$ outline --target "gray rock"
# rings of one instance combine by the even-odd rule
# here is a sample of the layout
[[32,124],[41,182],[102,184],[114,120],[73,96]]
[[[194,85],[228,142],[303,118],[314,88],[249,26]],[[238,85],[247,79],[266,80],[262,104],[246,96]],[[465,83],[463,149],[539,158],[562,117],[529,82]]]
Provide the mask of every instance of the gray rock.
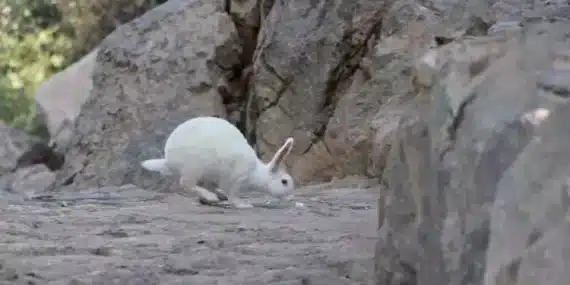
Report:
[[30,166],[37,164],[45,164],[51,170],[58,169],[63,162],[63,156],[55,153],[47,144],[39,138],[30,135],[21,130],[12,128],[4,124],[0,123],[0,176],[5,175],[14,171],[18,168]]
[[51,139],[63,153],[69,146],[74,129],[74,123],[84,102],[87,100],[91,93],[92,87],[92,73],[98,49],[96,48],[88,54],[62,71],[54,75],[40,85],[36,91],[35,98],[37,105],[37,111],[42,118],[46,125]]
[[43,164],[38,164],[28,167],[20,168],[13,173],[3,176],[1,180],[3,185],[4,190],[12,192],[24,197],[30,197],[30,196],[42,194],[48,190],[51,190],[55,182],[55,173],[51,171]]
[[18,163],[18,159],[27,151],[28,151],[37,140],[22,131],[11,128],[8,126],[0,123],[0,175],[5,174],[15,169]]
[[415,113],[420,119],[400,130],[393,143],[383,176],[386,187],[379,202],[380,235],[376,258],[377,284],[494,284],[546,284],[563,283],[570,278],[568,270],[569,258],[562,253],[567,251],[570,234],[566,217],[569,209],[568,178],[570,161],[568,96],[570,88],[564,78],[570,78],[568,58],[570,51],[566,34],[570,27],[567,23],[539,22],[525,25],[524,36],[508,41],[505,37],[477,38],[449,44],[430,54],[438,60],[424,58],[424,64],[432,66],[432,80],[423,95],[432,99]]
[[225,117],[226,113],[217,87],[224,84],[232,72],[232,68],[240,63],[239,58],[241,48],[235,27],[229,16],[225,13],[223,1],[207,1],[195,0],[189,1],[173,0],[159,6],[140,17],[116,29],[99,47],[93,74],[93,92],[82,107],[77,119],[76,130],[70,150],[67,154],[65,167],[58,175],[58,184],[71,183],[75,186],[99,186],[132,183],[157,190],[168,189],[172,181],[161,180],[158,175],[144,170],[139,166],[142,160],[163,155],[163,147],[168,134],[179,124],[190,118],[201,115],[211,115]]
[[[462,37],[485,35],[491,22],[485,11],[486,3],[476,4],[465,1],[348,1],[338,0],[326,4],[303,1],[276,2],[260,30],[256,52],[253,59],[254,75],[251,84],[250,96],[254,96],[259,113],[256,119],[256,142],[262,157],[268,159],[286,137],[295,136],[296,146],[288,160],[293,176],[301,183],[323,182],[349,175],[363,175],[377,179],[382,170],[387,148],[386,144],[394,130],[399,127],[399,120],[408,107],[406,103],[417,91],[413,80],[414,58],[430,47]],[[395,105],[399,105],[398,110],[387,114]]]
[[[317,144],[322,138],[326,125],[333,113],[336,103],[349,86],[348,78],[354,73],[361,59],[365,55],[368,42],[379,32],[382,15],[386,8],[383,1],[358,1],[338,0],[325,3],[292,0],[294,1],[276,2],[268,15],[258,38],[257,50],[253,60],[255,76],[252,80],[252,92],[260,112],[256,122],[257,145],[263,158],[268,159],[287,137],[294,136],[296,140],[294,149],[287,163],[292,167],[294,176],[300,183],[309,182],[311,175],[303,175],[307,170],[314,173],[311,165],[302,166],[313,161],[318,165],[317,154],[298,162],[299,166],[292,164],[301,156],[310,152],[312,147],[320,148]],[[322,180],[322,177],[314,176],[315,181]],[[322,165],[314,167],[320,169]]]

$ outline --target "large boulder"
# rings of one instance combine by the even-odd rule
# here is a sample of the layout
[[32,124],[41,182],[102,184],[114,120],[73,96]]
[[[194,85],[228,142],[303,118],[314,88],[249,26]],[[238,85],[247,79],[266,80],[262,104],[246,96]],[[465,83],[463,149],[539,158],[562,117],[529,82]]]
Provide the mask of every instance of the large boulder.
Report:
[[[350,175],[364,175],[370,177],[377,177],[383,166],[383,157],[386,151],[386,140],[399,127],[400,117],[407,112],[407,102],[414,97],[414,87],[410,78],[412,71],[411,57],[407,56],[405,50],[411,43],[405,40],[393,38],[382,42],[374,48],[368,48],[372,52],[363,58],[359,68],[352,77],[352,82],[346,93],[339,98],[332,113],[325,126],[324,134],[320,140],[315,142],[310,151],[297,158],[293,164],[293,174],[302,181],[326,181],[332,178],[341,178]],[[371,53],[382,48],[378,54]]]
[[568,32],[570,24],[545,21],[526,25],[519,37],[482,37],[455,42],[427,53],[418,65],[426,92],[419,96],[427,96],[430,100],[408,115],[409,124],[401,127],[393,138],[383,175],[383,184],[387,186],[379,201],[379,240],[376,256],[376,284],[484,284],[488,285],[525,284],[554,284],[570,280],[568,251],[570,195],[568,191],[568,174],[570,170],[570,143],[568,98],[570,70]]
[[79,114],[81,107],[90,95],[92,87],[92,73],[98,49],[96,48],[88,54],[62,71],[54,75],[40,85],[37,90],[35,96],[38,114],[46,125],[48,132],[53,143],[63,152],[69,146],[73,133],[73,124]]
[[172,0],[150,11],[129,23],[121,26],[105,39],[99,48],[93,73],[93,89],[90,96],[81,109],[76,124],[76,132],[63,170],[58,174],[58,182],[84,187],[90,186],[134,184],[159,190],[170,186],[171,180],[158,179],[158,175],[146,172],[140,167],[140,160],[163,156],[163,146],[168,134],[180,123],[190,118],[201,115],[226,116],[226,112],[219,92],[221,86],[225,86],[235,67],[240,64],[241,45],[234,24],[224,9],[224,1]]
[[[424,6],[417,1],[352,1],[338,0],[321,5],[296,0],[275,3],[262,27],[253,59],[254,75],[251,84],[250,96],[254,96],[258,112],[256,119],[256,142],[262,157],[267,160],[289,135],[296,138],[296,144],[288,163],[295,178],[301,183],[322,182],[351,175],[362,175],[378,178],[382,170],[387,141],[395,129],[407,102],[417,91],[413,81],[413,59],[427,48],[437,46],[439,41],[450,41],[457,37],[468,35],[472,36],[486,32],[488,19],[476,9],[472,12],[458,14],[457,5],[438,3]],[[427,20],[439,22],[427,34],[424,24]],[[390,111],[397,104],[402,104],[402,109]],[[389,102],[390,107],[382,107]]]
[[[319,161],[319,157],[326,147],[321,143],[326,127],[338,101],[350,86],[350,78],[358,67],[360,61],[366,54],[369,43],[378,34],[386,4],[382,1],[358,1],[338,0],[317,5],[306,1],[294,0],[282,2],[277,1],[268,15],[258,38],[257,49],[253,59],[254,74],[250,96],[254,96],[259,113],[256,117],[256,143],[262,158],[267,160],[284,141],[286,137],[293,136],[296,140],[294,149],[288,163],[293,169],[293,173],[300,183],[330,179],[330,175],[322,177],[315,175],[321,168],[330,166],[328,161]],[[325,156],[320,160],[331,160]],[[311,161],[315,162],[317,166],[311,165]]]

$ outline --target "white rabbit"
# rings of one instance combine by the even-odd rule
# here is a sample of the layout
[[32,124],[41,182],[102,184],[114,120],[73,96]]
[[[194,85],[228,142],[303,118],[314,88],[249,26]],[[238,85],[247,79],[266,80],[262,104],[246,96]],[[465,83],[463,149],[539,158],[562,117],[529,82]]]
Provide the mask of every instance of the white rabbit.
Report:
[[169,136],[165,144],[165,157],[160,159],[150,159],[142,162],[141,166],[147,170],[159,172],[164,175],[176,174],[180,175],[180,184],[187,189],[191,189],[210,202],[220,202],[220,196],[218,190],[207,190],[196,185],[200,182],[215,183],[227,196],[228,202],[236,208],[252,208],[252,204],[242,201],[239,197],[239,193],[242,187],[248,187],[255,190],[268,192],[272,197],[283,198],[295,189],[292,177],[284,170],[280,166],[291,150],[294,142],[293,138],[288,138],[268,163],[263,163],[258,157],[241,132],[231,123],[223,119],[215,117],[197,117],[188,120],[175,128]]

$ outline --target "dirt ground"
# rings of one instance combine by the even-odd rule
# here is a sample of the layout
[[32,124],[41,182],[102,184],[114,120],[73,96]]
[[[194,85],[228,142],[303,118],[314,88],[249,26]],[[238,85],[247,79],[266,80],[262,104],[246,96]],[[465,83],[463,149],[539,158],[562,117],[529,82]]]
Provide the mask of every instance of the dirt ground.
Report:
[[238,285],[244,284],[259,285],[277,284],[284,285],[316,285],[367,284],[371,278],[376,229],[376,203],[377,189],[328,189],[299,191],[294,200],[304,203],[304,207],[253,208],[241,210],[199,205],[194,198],[172,193],[157,193],[130,186],[97,189],[26,200],[8,195],[0,201],[0,284],[98,284],[105,285],[120,284],[143,285],[155,284]]

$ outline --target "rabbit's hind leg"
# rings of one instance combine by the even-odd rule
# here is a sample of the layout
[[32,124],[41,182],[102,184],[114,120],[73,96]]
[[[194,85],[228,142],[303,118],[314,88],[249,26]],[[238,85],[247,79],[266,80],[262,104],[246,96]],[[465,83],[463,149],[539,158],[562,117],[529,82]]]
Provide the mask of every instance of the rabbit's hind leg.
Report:
[[200,186],[211,192],[216,195],[219,201],[224,201],[228,200],[227,196],[224,191],[218,188],[218,183],[208,182],[210,181],[204,180],[206,181],[201,181],[197,184]]
[[220,198],[214,193],[200,186],[197,185],[192,189],[198,194],[200,203],[205,204],[215,204],[221,202]]
[[213,188],[215,189],[211,190],[217,196],[220,201],[227,201],[228,199],[228,197],[226,193],[222,190],[218,188]]
[[191,169],[193,170],[185,170],[180,173],[180,185],[187,190],[191,190],[195,192],[199,197],[199,201],[205,201],[208,203],[216,203],[220,202],[217,195],[198,185],[198,181],[202,174],[199,170]]

